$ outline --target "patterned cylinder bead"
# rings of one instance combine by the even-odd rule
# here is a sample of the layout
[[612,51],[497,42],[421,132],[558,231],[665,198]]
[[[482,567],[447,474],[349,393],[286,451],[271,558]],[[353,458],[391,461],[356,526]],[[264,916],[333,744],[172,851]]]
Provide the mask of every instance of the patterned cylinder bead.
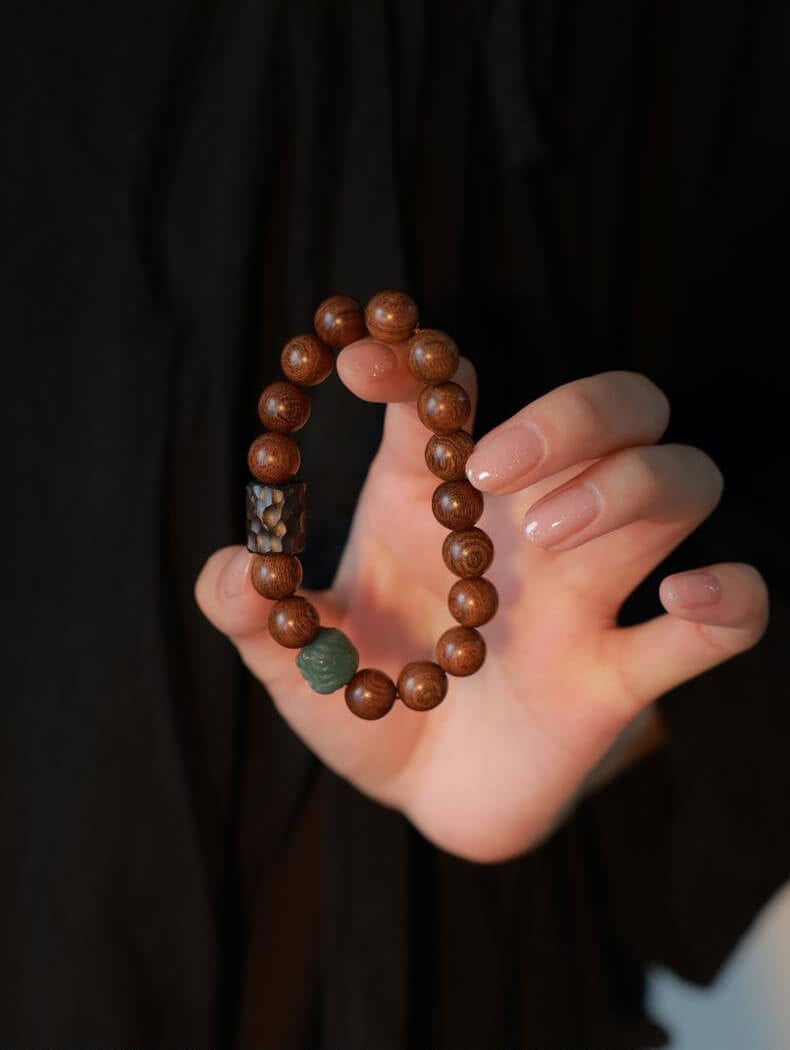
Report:
[[246,486],[247,549],[254,553],[278,553],[297,554],[303,552],[306,546],[305,517],[306,482],[291,481],[274,486],[253,481]]

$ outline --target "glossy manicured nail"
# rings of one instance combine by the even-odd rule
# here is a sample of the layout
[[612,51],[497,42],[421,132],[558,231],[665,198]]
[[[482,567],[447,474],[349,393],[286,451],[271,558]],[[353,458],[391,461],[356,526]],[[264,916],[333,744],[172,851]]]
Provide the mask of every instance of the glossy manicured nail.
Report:
[[343,357],[343,365],[354,378],[369,379],[377,379],[385,377],[394,371],[399,366],[399,360],[397,355],[391,347],[385,344],[371,341],[366,341],[348,346],[342,351]]
[[483,491],[495,491],[512,484],[528,474],[544,458],[545,450],[543,441],[537,428],[529,424],[515,424],[488,438],[484,438],[475,449],[466,464],[467,477],[473,485]]
[[220,582],[222,592],[226,598],[237,598],[244,590],[247,582],[248,572],[253,555],[243,546],[237,553],[232,556],[222,571]]
[[715,604],[721,596],[721,585],[719,581],[712,573],[705,571],[674,575],[667,579],[664,584],[663,591],[664,597],[670,602],[684,608],[691,608]]
[[602,505],[599,493],[593,486],[587,483],[580,483],[573,486],[536,504],[528,513],[524,525],[526,537],[538,547],[551,547],[567,539],[594,521],[601,511]]

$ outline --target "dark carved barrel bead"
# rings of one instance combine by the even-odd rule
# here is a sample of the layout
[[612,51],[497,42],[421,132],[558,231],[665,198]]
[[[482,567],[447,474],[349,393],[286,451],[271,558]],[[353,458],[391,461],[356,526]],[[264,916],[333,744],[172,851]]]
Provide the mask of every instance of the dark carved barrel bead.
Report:
[[330,346],[339,349],[343,348],[353,342],[366,336],[365,314],[361,304],[354,298],[343,295],[333,295],[324,300],[317,308],[314,315],[314,325],[318,337]]
[[467,530],[455,531],[448,534],[443,544],[442,551],[443,559],[448,569],[461,578],[477,577],[483,575],[491,565],[494,557],[494,546],[490,537],[481,529],[475,527]]
[[287,434],[269,432],[261,435],[252,442],[248,454],[248,464],[250,471],[257,480],[266,483],[275,483],[282,482],[294,476],[300,467],[300,454],[298,446]]
[[306,646],[316,638],[320,628],[319,614],[313,605],[302,596],[295,595],[276,602],[271,608],[268,619],[268,628],[273,639],[283,647],[296,649]]
[[439,665],[430,661],[414,661],[405,665],[398,678],[398,694],[405,705],[415,710],[424,711],[436,707],[445,698],[448,687],[447,675]]
[[368,303],[365,312],[365,318],[367,329],[371,336],[386,343],[402,342],[410,337],[418,322],[418,309],[414,300],[403,292],[391,290],[384,290],[373,296]]
[[431,472],[442,479],[448,481],[464,479],[466,463],[474,448],[475,442],[471,435],[467,431],[460,430],[447,434],[434,434],[426,444],[425,453],[425,462]]
[[391,710],[397,695],[395,684],[389,676],[377,669],[366,668],[358,671],[347,685],[345,691],[345,700],[350,710],[359,717],[370,720],[381,718]]
[[306,483],[293,481],[275,487],[254,482],[247,485],[246,492],[247,548],[254,553],[298,554],[306,549],[305,524],[305,505]]
[[449,380],[457,370],[459,359],[459,350],[453,339],[445,333],[434,329],[424,329],[417,332],[409,341],[408,348],[409,352],[408,365],[413,376],[419,380],[430,383],[437,383]]
[[258,404],[258,414],[262,423],[271,430],[281,432],[292,432],[301,429],[309,419],[311,409],[309,397],[302,388],[288,381],[276,381],[265,387],[261,394]]
[[265,598],[276,601],[292,595],[301,584],[303,576],[302,566],[298,558],[292,555],[280,553],[257,554],[252,561],[251,578],[255,590]]
[[465,480],[444,482],[435,489],[432,500],[432,508],[435,518],[445,527],[452,530],[460,530],[471,529],[483,514],[484,504],[482,493]]
[[460,429],[468,419],[471,412],[471,403],[467,392],[456,382],[445,382],[425,387],[419,396],[417,405],[419,417],[425,426],[437,433],[448,433]]
[[457,580],[450,589],[448,597],[448,607],[451,614],[457,622],[466,627],[478,627],[490,621],[497,612],[499,602],[497,589],[491,581],[483,576]]
[[281,355],[281,365],[283,372],[290,381],[301,386],[312,386],[320,384],[329,376],[334,365],[334,356],[330,348],[313,334],[302,334],[294,337],[284,346]]
[[439,639],[436,646],[436,655],[438,663],[445,672],[457,676],[467,676],[475,673],[483,664],[486,654],[486,646],[482,635],[474,628],[459,626],[446,630]]

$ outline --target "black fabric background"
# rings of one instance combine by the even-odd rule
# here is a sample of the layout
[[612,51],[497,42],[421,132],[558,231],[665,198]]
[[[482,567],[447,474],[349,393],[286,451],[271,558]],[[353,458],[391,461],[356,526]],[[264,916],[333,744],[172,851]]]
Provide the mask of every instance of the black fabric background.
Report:
[[[784,519],[787,418],[785,384],[788,181],[787,62],[790,9],[777,1],[668,4],[629,0],[311,0],[78,4],[7,1],[0,3],[2,423],[3,653],[0,716],[0,1040],[2,1047],[271,1048],[490,1050],[511,1047],[624,1050],[661,1045],[663,1035],[642,1013],[643,967],[657,960],[693,981],[709,982],[757,910],[788,875],[788,562]],[[774,614],[768,637],[755,651],[663,698],[670,746],[586,801],[539,851],[502,865],[472,865],[437,851],[397,815],[359,795],[314,760],[193,604],[192,583],[214,548],[242,540],[246,445],[255,432],[256,392],[275,375],[281,343],[308,326],[314,304],[334,289],[362,298],[387,285],[411,290],[431,324],[451,330],[481,373],[478,435],[557,383],[612,367],[640,369],[664,387],[674,407],[669,438],[702,445],[723,466],[728,490],[714,517],[671,558],[664,571],[728,558],[753,561],[770,581]],[[311,498],[306,585],[329,585],[381,426],[381,408],[356,402],[331,379],[301,443]],[[624,620],[655,613],[656,575],[627,603]]]

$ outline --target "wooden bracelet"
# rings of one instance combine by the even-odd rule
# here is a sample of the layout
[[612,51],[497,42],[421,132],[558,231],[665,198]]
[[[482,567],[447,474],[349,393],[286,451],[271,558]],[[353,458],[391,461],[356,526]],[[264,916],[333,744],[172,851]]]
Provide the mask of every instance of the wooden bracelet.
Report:
[[[403,292],[387,290],[373,296],[365,309],[353,297],[333,295],[319,305],[314,316],[315,334],[298,334],[282,348],[281,365],[286,378],[267,385],[259,397],[258,414],[267,431],[252,441],[247,462],[256,480],[247,486],[247,548],[256,555],[251,575],[257,593],[274,602],[267,621],[270,634],[281,646],[300,650],[295,661],[307,683],[318,693],[330,693],[344,687],[348,709],[363,719],[378,719],[389,712],[397,698],[414,711],[434,709],[447,695],[448,675],[469,676],[482,667],[486,653],[485,641],[477,628],[490,621],[499,608],[496,586],[483,576],[494,558],[492,538],[475,526],[484,509],[483,494],[465,478],[465,464],[475,444],[470,433],[462,429],[471,412],[470,398],[464,388],[452,380],[459,362],[459,351],[451,336],[434,329],[419,329],[417,304]],[[432,495],[433,516],[449,530],[442,549],[443,562],[459,579],[450,587],[448,609],[457,623],[442,634],[435,647],[436,662],[422,660],[406,663],[395,682],[379,668],[358,669],[359,653],[345,634],[336,628],[322,627],[314,604],[296,593],[304,575],[297,555],[305,550],[305,483],[295,478],[300,466],[300,451],[290,434],[304,427],[311,414],[310,400],[304,388],[321,384],[333,370],[334,352],[367,335],[386,343],[406,344],[411,375],[425,384],[417,400],[418,417],[433,433],[425,448],[425,465],[441,482]]]

